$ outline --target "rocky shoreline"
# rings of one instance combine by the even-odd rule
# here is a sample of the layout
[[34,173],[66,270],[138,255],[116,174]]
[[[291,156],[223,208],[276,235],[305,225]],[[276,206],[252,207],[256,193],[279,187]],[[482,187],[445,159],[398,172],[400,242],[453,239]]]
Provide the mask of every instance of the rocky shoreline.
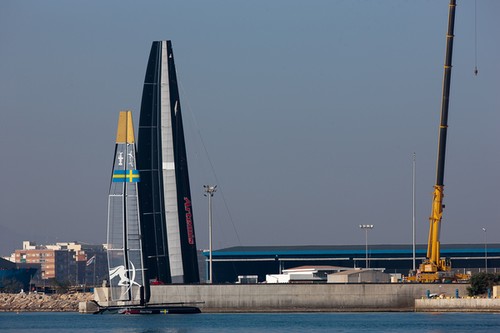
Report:
[[77,312],[79,308],[79,302],[86,302],[94,299],[94,293],[88,293],[55,294],[49,295],[41,293],[22,293],[14,294],[0,293],[0,312]]

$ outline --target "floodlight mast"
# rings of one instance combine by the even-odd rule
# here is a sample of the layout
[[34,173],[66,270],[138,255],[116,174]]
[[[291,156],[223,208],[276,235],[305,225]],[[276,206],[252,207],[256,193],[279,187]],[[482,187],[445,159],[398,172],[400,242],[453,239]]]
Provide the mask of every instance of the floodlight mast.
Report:
[[370,225],[362,224],[364,225],[359,225],[360,228],[364,230],[365,230],[365,268],[367,269],[369,268],[368,251],[368,230],[369,230],[373,229],[374,225]]
[[208,198],[208,213],[209,235],[209,274],[208,283],[211,284],[213,283],[213,266],[212,261],[213,263],[212,256],[212,202],[211,200],[217,188],[217,185],[204,185],[205,194]]

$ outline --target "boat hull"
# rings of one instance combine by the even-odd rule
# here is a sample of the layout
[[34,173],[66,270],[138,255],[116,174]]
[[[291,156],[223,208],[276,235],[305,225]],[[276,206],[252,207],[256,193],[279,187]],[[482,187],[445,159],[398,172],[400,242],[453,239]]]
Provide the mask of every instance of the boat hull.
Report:
[[194,314],[201,313],[201,311],[198,307],[184,306],[172,306],[166,305],[164,306],[155,306],[133,307],[108,307],[99,309],[98,314],[126,314],[133,315],[138,314],[138,315],[161,314]]

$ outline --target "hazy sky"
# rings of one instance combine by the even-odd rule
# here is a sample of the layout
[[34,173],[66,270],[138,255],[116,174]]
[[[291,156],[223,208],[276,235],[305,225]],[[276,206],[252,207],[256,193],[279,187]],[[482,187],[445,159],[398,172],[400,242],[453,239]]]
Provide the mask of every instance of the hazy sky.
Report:
[[[122,109],[132,109],[137,126],[145,70],[152,40],[173,40],[187,139],[198,248],[207,248],[207,200],[203,195],[203,184],[218,184],[219,190],[214,197],[214,248],[242,245],[317,245],[364,244],[364,235],[358,224],[375,224],[369,236],[370,243],[411,244],[412,213],[412,153],[417,154],[417,243],[426,242],[435,172],[448,9],[447,0],[210,1],[0,1],[0,142],[2,183],[0,193],[0,254],[7,254],[27,239],[47,244],[55,241],[105,242],[108,192],[118,114]],[[477,0],[477,21],[475,21],[474,0],[459,0],[457,9],[445,181],[445,207],[441,239],[443,243],[483,243],[483,227],[487,227],[487,242],[500,242],[500,45],[498,41],[500,0]],[[474,77],[475,56],[476,44],[479,75]]]

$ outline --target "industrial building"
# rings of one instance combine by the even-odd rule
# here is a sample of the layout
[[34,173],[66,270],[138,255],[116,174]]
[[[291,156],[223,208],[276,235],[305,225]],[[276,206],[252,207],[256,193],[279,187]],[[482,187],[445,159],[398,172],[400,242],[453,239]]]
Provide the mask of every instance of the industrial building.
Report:
[[350,268],[331,266],[302,266],[289,269],[284,269],[281,274],[270,274],[266,275],[266,283],[319,283],[327,281],[328,274],[333,274],[349,270]]
[[[238,276],[257,275],[259,283],[266,281],[266,275],[273,274],[281,274],[284,270],[302,266],[317,266],[321,265],[357,268],[383,268],[385,273],[398,273],[406,276],[413,267],[413,254],[412,245],[370,245],[367,253],[365,245],[339,245],[337,246],[243,246],[233,247],[217,250],[212,252],[213,278],[213,283],[233,283],[238,281]],[[453,269],[463,273],[483,271],[496,272],[500,265],[500,244],[441,244],[441,256],[451,259]],[[426,256],[427,245],[417,245],[415,259],[417,270],[419,265]],[[209,260],[209,251],[204,251],[203,255]],[[206,269],[206,277],[209,271]]]
[[[358,268],[327,275],[327,283],[387,283],[391,282],[391,276],[388,274],[377,270],[363,269]],[[396,279],[394,282],[398,282]]]

